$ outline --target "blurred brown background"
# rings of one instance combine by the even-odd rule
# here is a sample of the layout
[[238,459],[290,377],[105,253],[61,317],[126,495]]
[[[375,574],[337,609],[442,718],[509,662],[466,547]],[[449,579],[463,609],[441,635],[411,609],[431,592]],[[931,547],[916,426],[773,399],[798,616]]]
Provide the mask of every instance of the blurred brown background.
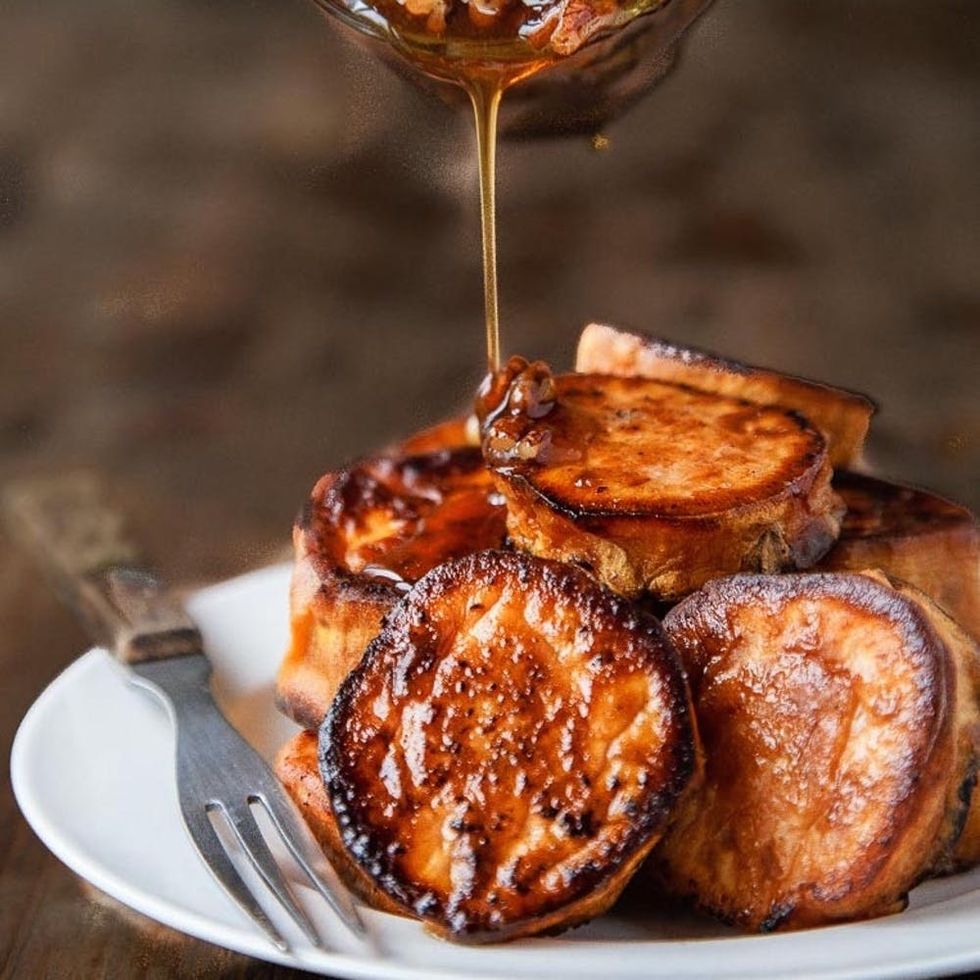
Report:
[[[293,514],[321,470],[462,405],[479,377],[483,344],[475,166],[469,121],[413,90],[343,41],[304,0],[47,0],[0,0],[0,480],[88,464],[109,473],[171,577],[187,582],[234,574],[283,555]],[[569,364],[578,327],[591,317],[620,321],[867,392],[883,406],[872,432],[871,457],[881,471],[980,505],[980,5],[974,0],[720,0],[688,40],[681,67],[657,93],[604,133],[610,146],[598,152],[588,140],[505,144],[500,153],[500,264],[505,348]],[[0,975],[111,976],[257,975],[264,967],[132,925],[111,906],[95,906],[15,816],[6,779],[0,802]],[[0,753],[6,758],[16,722],[45,682],[85,644],[4,537],[0,541]]]

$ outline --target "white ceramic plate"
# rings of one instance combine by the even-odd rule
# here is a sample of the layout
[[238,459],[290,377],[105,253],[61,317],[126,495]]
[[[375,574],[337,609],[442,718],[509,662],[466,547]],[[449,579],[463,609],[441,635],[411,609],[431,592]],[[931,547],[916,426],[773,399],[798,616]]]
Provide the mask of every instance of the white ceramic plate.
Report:
[[[980,966],[980,870],[916,888],[907,913],[871,922],[775,936],[741,936],[701,919],[667,912],[651,913],[627,902],[597,922],[558,938],[523,941],[498,947],[456,947],[428,937],[416,923],[379,913],[367,913],[379,943],[371,952],[352,946],[311,891],[299,889],[304,904],[333,940],[335,952],[317,952],[295,935],[293,954],[279,954],[224,895],[197,858],[178,816],[172,768],[172,736],[166,716],[151,698],[125,683],[122,672],[104,652],[96,650],[82,656],[47,688],[24,719],[14,745],[11,769],[14,789],[23,813],[42,840],[69,867],[108,894],[154,919],[197,937],[257,957],[342,977],[411,978],[562,978],[791,976],[799,978],[924,976],[961,971]],[[215,690],[222,707],[247,738],[269,758],[295,728],[272,707],[273,677],[287,638],[287,567],[257,572],[197,593],[189,603],[204,632],[215,667]]]

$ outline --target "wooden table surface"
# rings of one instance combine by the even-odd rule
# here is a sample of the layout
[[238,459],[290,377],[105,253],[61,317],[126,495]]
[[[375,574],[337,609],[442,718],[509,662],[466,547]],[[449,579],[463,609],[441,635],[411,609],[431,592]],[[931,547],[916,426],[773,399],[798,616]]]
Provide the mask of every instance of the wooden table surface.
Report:
[[[88,466],[108,475],[168,577],[186,585],[218,580],[285,556],[292,515],[321,470],[462,404],[479,377],[481,291],[472,145],[467,121],[389,75],[342,43],[301,0],[222,3],[6,0],[0,20],[0,482]],[[506,144],[501,151],[500,242],[504,346],[568,364],[577,328],[590,317],[622,321],[869,392],[880,402],[870,456],[884,474],[929,485],[976,507],[980,502],[978,360],[980,329],[980,6],[973,2],[720,0],[670,83],[608,131],[603,153],[586,141]],[[0,977],[299,977],[178,935],[97,894],[50,856],[19,816],[5,770],[0,789]],[[42,688],[86,646],[86,639],[0,529],[0,756],[6,760],[18,721]]]

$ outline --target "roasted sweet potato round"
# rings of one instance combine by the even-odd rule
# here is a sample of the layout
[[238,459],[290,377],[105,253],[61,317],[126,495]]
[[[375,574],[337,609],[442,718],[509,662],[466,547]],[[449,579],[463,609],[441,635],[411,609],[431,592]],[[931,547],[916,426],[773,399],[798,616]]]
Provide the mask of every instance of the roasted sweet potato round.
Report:
[[412,438],[410,448],[427,447],[426,453],[397,452],[366,459],[337,474],[327,474],[317,483],[293,533],[295,561],[290,597],[291,644],[278,674],[277,697],[281,709],[305,727],[317,729],[338,686],[379,630],[383,616],[415,581],[439,563],[477,549],[501,546],[506,533],[504,510],[477,447],[455,444],[437,451],[439,439],[465,439],[463,424],[449,423]]
[[737,398],[761,405],[776,405],[799,412],[823,433],[827,441],[830,462],[835,467],[853,465],[859,462],[875,404],[864,395],[769,369],[753,366],[693,347],[680,345],[663,339],[594,322],[585,327],[579,341],[575,369],[581,372],[640,377],[689,385],[702,390]]
[[740,571],[776,571],[809,567],[825,553],[837,535],[843,506],[832,490],[824,438],[797,414],[650,379],[577,374],[552,376],[546,366],[513,358],[502,373],[489,381],[480,402],[484,454],[508,503],[507,532],[516,545],[537,555],[581,564],[616,592],[635,596],[645,590],[662,599],[677,599],[714,577]]
[[321,766],[341,835],[351,854],[381,890],[437,932],[455,940],[488,941],[562,929],[598,915],[609,906],[657,840],[698,765],[695,731],[684,674],[657,621],[605,590],[577,569],[519,554],[490,551],[445,564],[425,576],[392,612],[362,661],[342,685],[321,730]]
[[912,593],[899,594],[883,576],[871,573],[733,577],[710,583],[669,612],[664,625],[687,666],[706,757],[704,783],[686,801],[652,863],[671,889],[732,923],[753,930],[802,927],[884,914],[902,908],[908,890],[950,852],[963,826],[962,788],[969,792],[975,759],[966,731],[977,718],[971,692],[948,646]]

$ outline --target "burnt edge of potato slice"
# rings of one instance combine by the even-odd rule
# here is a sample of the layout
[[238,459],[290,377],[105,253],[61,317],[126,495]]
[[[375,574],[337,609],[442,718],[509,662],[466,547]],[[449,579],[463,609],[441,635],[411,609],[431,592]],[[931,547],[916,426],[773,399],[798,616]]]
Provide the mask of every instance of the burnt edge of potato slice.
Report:
[[486,551],[441,566],[423,578],[389,615],[382,631],[341,687],[320,731],[321,768],[342,838],[351,854],[381,890],[434,931],[455,941],[484,942],[565,929],[606,911],[656,841],[699,765],[695,725],[683,671],[659,624],[573,567],[514,553]]
[[697,347],[682,345],[638,331],[632,331],[592,322],[580,334],[575,370],[585,373],[604,373],[625,376],[639,376],[687,384],[700,389],[765,405],[779,405],[798,411],[812,422],[827,438],[829,458],[834,467],[854,465],[860,457],[872,416],[877,410],[876,404],[865,395],[823,383],[740,362]]
[[844,500],[847,510],[842,522],[841,537],[857,539],[879,537],[914,536],[940,528],[967,526],[976,529],[976,517],[965,507],[927,490],[845,470],[839,470],[834,473],[833,484]]
[[687,666],[706,757],[704,782],[686,801],[654,857],[654,868],[670,889],[731,924],[762,931],[818,925],[885,914],[904,907],[908,891],[947,854],[961,828],[959,792],[970,782],[972,763],[959,722],[957,698],[971,700],[952,654],[922,604],[894,590],[882,574],[737,575],[712,582],[669,612],[664,625]]
[[980,529],[974,516],[968,509],[928,491],[846,471],[834,473],[833,485],[847,507],[838,541],[820,563],[820,569],[830,571],[859,571],[866,568],[879,568],[889,576],[906,582],[920,589],[947,611],[974,638],[980,636]]
[[[293,529],[295,560],[290,593],[291,644],[279,670],[276,700],[281,710],[306,728],[318,728],[337,687],[380,629],[382,619],[415,580],[440,562],[476,549],[499,546],[506,534],[504,510],[477,447],[461,445],[423,453],[383,455],[363,460],[338,473],[320,478]],[[460,437],[462,428],[454,423],[437,427],[408,441],[411,447],[438,445],[438,439]]]
[[339,877],[355,896],[373,908],[394,914],[404,915],[405,911],[377,888],[360,866],[354,861],[342,842],[320,771],[317,732],[307,730],[298,733],[283,746],[277,755],[274,766],[275,774],[297,806],[305,821]]
[[836,539],[844,506],[832,490],[824,437],[796,412],[705,392],[687,385],[608,375],[552,375],[546,365],[512,357],[504,370],[486,380],[478,402],[484,455],[508,504],[507,531],[515,544],[535,554],[580,564],[617,592],[634,597],[646,589],[661,599],[676,599],[716,576],[741,571],[773,572],[808,567],[820,559]]
[[874,571],[864,571],[865,576],[879,576],[900,594],[916,605],[952,656],[955,669],[955,695],[952,706],[954,732],[957,739],[957,761],[953,768],[954,775],[950,782],[945,825],[939,834],[939,850],[928,871],[928,875],[945,875],[964,870],[980,863],[980,791],[977,787],[980,770],[980,644],[927,593],[911,584]]
[[488,540],[497,545],[502,538],[502,505],[496,501],[492,481],[477,447],[465,446],[406,456],[379,456],[363,460],[335,475],[327,475],[317,484],[296,525],[308,543],[312,564],[321,577],[381,594],[395,585],[398,595],[437,564],[480,547],[479,542]]

